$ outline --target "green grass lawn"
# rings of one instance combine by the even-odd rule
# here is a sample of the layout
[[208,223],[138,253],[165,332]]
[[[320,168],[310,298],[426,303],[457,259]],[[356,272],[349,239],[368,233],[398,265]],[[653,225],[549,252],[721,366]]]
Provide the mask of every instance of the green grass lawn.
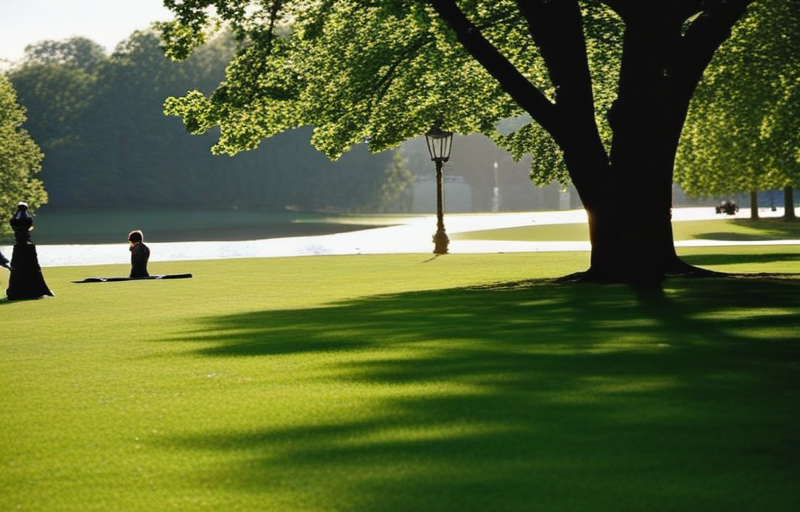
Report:
[[[785,239],[800,239],[800,222],[788,222],[778,217],[753,221],[749,219],[725,219],[673,222],[674,240],[689,240],[696,239],[742,241],[776,240]],[[476,231],[452,234],[451,238],[459,240],[544,241],[581,241],[589,239],[588,224],[539,225]]]
[[[70,281],[88,276],[125,274],[125,266],[44,268],[44,275],[56,298],[0,304],[0,510],[53,512],[320,511],[481,511],[790,511],[800,507],[800,374],[800,278],[668,280],[663,296],[642,294],[626,287],[518,281],[559,276],[587,266],[586,252],[428,256],[420,255],[322,257],[151,263],[152,273],[193,272],[191,280],[74,284]],[[690,261],[723,271],[800,273],[800,259],[795,249],[746,247],[683,250]]]

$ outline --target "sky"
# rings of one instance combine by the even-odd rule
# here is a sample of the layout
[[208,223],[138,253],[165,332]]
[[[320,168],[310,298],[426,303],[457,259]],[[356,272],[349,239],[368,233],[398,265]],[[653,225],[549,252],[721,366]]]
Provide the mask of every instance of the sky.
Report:
[[164,21],[172,18],[171,13],[163,7],[162,0],[0,0],[0,69],[7,66],[9,61],[13,62],[18,60],[23,56],[25,46],[44,40],[60,40],[75,36],[86,37],[104,46],[110,53],[119,42],[126,39],[133,31],[146,28],[154,21]]

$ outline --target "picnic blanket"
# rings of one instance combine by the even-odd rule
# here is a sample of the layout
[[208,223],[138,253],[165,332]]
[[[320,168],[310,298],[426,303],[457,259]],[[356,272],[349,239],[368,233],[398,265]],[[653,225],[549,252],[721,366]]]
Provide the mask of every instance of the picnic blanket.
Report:
[[88,283],[109,282],[130,281],[153,280],[193,278],[191,273],[183,273],[181,274],[173,274],[153,275],[146,277],[134,278],[125,276],[111,277],[90,277],[77,281],[71,281],[74,283]]

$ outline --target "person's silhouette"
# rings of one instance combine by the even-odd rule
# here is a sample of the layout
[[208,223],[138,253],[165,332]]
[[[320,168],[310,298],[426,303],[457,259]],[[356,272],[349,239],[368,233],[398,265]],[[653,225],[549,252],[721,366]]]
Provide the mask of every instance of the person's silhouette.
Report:
[[150,250],[143,242],[143,233],[139,230],[135,230],[128,234],[128,241],[130,242],[131,260],[131,267],[130,278],[140,278],[149,277],[147,266],[150,254]]

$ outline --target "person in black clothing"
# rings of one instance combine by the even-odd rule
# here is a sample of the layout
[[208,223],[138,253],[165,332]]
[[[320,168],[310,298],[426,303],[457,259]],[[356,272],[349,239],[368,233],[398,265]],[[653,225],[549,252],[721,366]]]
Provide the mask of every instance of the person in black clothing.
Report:
[[140,278],[149,277],[147,266],[150,254],[150,250],[143,242],[143,233],[139,230],[134,230],[127,236],[130,243],[131,259],[131,267],[130,278]]

